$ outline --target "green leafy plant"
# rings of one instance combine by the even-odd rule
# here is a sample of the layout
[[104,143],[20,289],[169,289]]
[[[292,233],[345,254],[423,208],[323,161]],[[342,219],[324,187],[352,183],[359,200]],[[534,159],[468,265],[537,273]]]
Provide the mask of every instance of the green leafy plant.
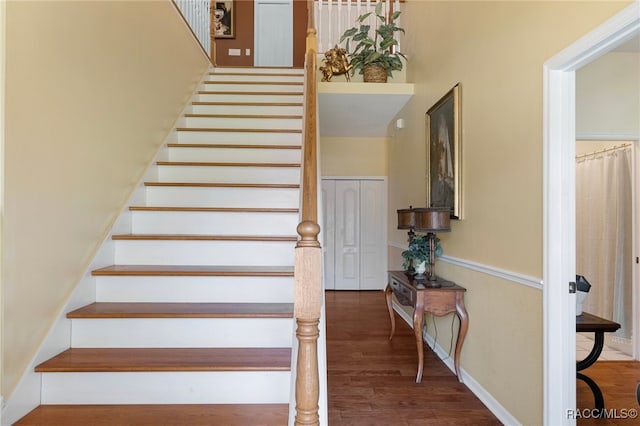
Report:
[[[430,251],[428,237],[425,235],[415,235],[409,239],[408,249],[402,252],[403,262],[403,269],[408,270],[411,265],[416,266],[424,261],[429,266],[429,253]],[[442,249],[440,245],[440,239],[435,236],[435,256],[438,257],[442,255]]]
[[[399,44],[395,36],[396,32],[404,32],[403,28],[398,27],[395,22],[401,13],[399,10],[392,13],[387,23],[385,16],[381,14],[383,5],[381,1],[376,4],[375,11],[360,15],[356,20],[359,25],[346,30],[340,39],[340,43],[346,40],[345,47],[350,58],[351,65],[363,75],[365,65],[378,65],[387,71],[387,75],[391,76],[393,71],[400,71],[404,67],[401,58],[406,59],[406,55],[396,50],[391,49]],[[374,36],[370,36],[371,26],[363,23],[373,13],[377,16],[381,23],[374,31]],[[351,44],[356,44],[351,52]]]

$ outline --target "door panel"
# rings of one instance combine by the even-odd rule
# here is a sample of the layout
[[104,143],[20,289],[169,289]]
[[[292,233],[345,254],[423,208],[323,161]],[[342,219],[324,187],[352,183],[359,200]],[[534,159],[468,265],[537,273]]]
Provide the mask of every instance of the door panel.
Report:
[[323,249],[324,273],[324,277],[325,289],[335,289],[334,273],[335,261],[335,181],[331,180],[322,180],[322,214],[323,222],[321,225],[322,245]]
[[325,288],[340,290],[360,290],[383,289],[386,284],[387,257],[386,250],[386,183],[382,180],[336,180],[322,179],[323,209],[323,237]]
[[335,249],[335,288],[346,290],[359,290],[359,247],[360,241],[359,181],[336,181],[335,185],[336,193],[336,226]]
[[254,66],[293,66],[293,0],[255,0],[255,23]]
[[360,265],[360,289],[383,289],[386,283],[386,254],[384,237],[386,224],[384,219],[385,203],[385,186],[383,181],[363,180],[360,184],[360,250],[361,254]]

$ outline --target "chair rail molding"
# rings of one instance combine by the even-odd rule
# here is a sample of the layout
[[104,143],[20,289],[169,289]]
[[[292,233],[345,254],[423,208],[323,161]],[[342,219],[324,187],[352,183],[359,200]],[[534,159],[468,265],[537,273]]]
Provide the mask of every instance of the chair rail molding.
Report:
[[[542,279],[537,277],[530,276],[484,264],[446,255],[443,255],[437,260],[457,266],[479,272],[519,284],[534,288],[539,290],[543,289]],[[393,242],[389,242],[389,246],[404,250],[408,248],[406,244],[400,244]]]

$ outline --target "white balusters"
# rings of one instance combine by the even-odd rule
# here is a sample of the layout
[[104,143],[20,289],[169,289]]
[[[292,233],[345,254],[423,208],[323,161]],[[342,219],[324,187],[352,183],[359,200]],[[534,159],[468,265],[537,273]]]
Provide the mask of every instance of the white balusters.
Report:
[[210,54],[210,4],[209,0],[175,0],[175,2],[185,19],[207,54]]
[[[361,15],[368,12],[372,12],[372,15],[362,24],[367,24],[373,27],[378,25],[379,21],[374,14],[376,4],[376,0],[318,0],[314,2],[315,4],[315,22],[318,33],[318,52],[323,52],[333,47],[338,44],[343,33],[349,28],[361,25],[355,21]],[[383,0],[382,14],[388,17],[391,11],[400,10],[400,0]]]

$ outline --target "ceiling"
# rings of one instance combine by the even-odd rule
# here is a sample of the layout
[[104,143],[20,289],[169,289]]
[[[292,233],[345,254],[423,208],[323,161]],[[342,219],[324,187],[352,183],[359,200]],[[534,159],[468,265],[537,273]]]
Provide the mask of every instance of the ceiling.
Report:
[[319,118],[320,136],[325,137],[383,137],[387,135],[387,128],[390,122],[414,94],[414,85],[403,83],[363,83],[321,82],[318,86]]

